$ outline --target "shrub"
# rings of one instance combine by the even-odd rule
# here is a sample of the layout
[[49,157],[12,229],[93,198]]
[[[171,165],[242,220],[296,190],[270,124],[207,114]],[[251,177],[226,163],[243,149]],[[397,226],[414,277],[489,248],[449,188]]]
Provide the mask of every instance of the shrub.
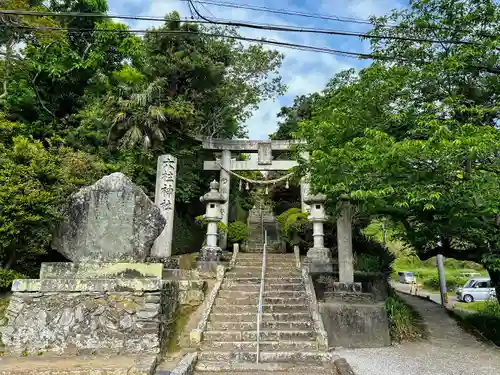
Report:
[[25,276],[18,272],[14,270],[8,269],[0,269],[0,292],[4,292],[10,290],[12,283],[15,279],[18,279],[25,278]]
[[395,293],[393,289],[390,289],[388,297],[386,300],[386,308],[388,315],[389,324],[391,339],[397,342],[402,342],[413,341],[423,336],[425,331],[421,321],[421,319],[417,312],[408,305]]
[[49,249],[53,231],[60,218],[59,207],[64,203],[68,196],[80,187],[93,182],[102,175],[105,167],[100,161],[89,155],[66,148],[49,145],[53,142],[47,138],[44,143],[19,136],[12,139],[12,143],[0,145],[0,263],[27,275],[34,275],[38,272],[40,259]]
[[357,271],[372,272],[377,272],[390,273],[392,270],[392,265],[395,259],[395,258],[391,251],[376,240],[366,236],[359,231],[355,231],[353,234],[353,250],[356,255],[356,262],[355,266]]
[[[204,215],[200,215],[195,218],[195,222],[199,225],[205,227],[209,224],[208,223],[205,218]],[[217,222],[218,233],[219,235],[222,233],[226,233],[228,229],[226,225],[221,221],[219,221],[220,222]]]
[[495,299],[489,299],[491,300],[487,300],[481,308],[480,313],[486,314],[491,316],[495,316],[499,318],[500,318],[500,303]]
[[355,260],[355,264],[354,266],[356,271],[369,272],[378,272],[380,269],[380,261],[379,257],[369,254],[360,254],[356,256]]
[[[451,291],[455,291],[457,288],[461,287],[466,283],[468,279],[450,275],[446,277],[446,286],[447,290]],[[423,283],[424,288],[431,290],[440,290],[439,276],[435,274],[430,277],[424,280]]]
[[230,223],[228,227],[228,239],[229,243],[239,243],[243,242],[247,240],[249,236],[249,231],[247,225],[241,221],[237,221]]
[[308,242],[308,238],[312,232],[311,224],[308,219],[308,213],[301,212],[289,214],[284,225],[284,235],[287,241],[292,245],[298,245],[305,242]]
[[477,313],[459,314],[453,314],[454,317],[457,318],[465,324],[466,328],[472,328],[479,332],[483,337],[493,342],[498,346],[500,346],[500,305],[497,300],[488,300],[479,308]]
[[284,230],[286,221],[290,215],[295,214],[301,213],[303,211],[299,208],[291,208],[280,214],[277,218],[277,222],[279,227],[283,232]]

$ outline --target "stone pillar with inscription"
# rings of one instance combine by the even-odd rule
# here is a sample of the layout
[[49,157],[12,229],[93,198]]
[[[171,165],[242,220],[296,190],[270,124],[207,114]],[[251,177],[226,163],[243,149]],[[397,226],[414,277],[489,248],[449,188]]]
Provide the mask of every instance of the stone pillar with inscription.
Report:
[[[311,207],[306,202],[306,200],[310,193],[310,185],[309,187],[310,179],[310,174],[308,173],[301,179],[300,183],[301,203],[301,208],[303,212],[309,212],[311,211]],[[301,152],[300,156],[305,160],[309,160],[309,154],[306,150],[305,152]]]
[[168,154],[158,157],[156,182],[155,203],[160,209],[162,216],[166,219],[166,224],[163,231],[155,241],[151,251],[151,257],[164,259],[171,256],[174,218],[175,196],[176,182],[177,160],[174,156]]
[[342,283],[353,283],[354,281],[353,253],[352,238],[352,220],[353,210],[349,200],[345,197],[342,198],[339,204],[340,208],[340,215],[337,221],[337,232],[339,275],[339,281]]
[[[229,213],[229,205],[230,183],[230,176],[229,171],[231,167],[231,150],[223,150],[221,157],[221,165],[222,167],[220,171],[220,192],[226,201],[220,205],[220,210],[222,219],[222,223],[228,226]],[[220,247],[225,250],[227,246],[227,234],[223,233],[220,237]]]

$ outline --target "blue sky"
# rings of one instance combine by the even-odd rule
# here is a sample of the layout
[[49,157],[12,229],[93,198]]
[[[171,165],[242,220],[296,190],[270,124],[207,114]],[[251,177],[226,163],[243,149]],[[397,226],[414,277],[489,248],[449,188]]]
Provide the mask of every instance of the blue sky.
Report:
[[[284,82],[288,87],[287,93],[279,98],[262,102],[251,118],[246,123],[250,139],[265,139],[277,128],[277,114],[281,106],[291,104],[295,96],[322,90],[329,79],[342,70],[351,68],[360,69],[369,62],[345,57],[269,46],[268,48],[280,50],[285,56],[280,72]],[[361,19],[365,19],[372,15],[383,15],[389,13],[391,9],[406,6],[408,0],[276,0],[272,1],[258,0],[228,0],[232,3],[317,13]],[[208,11],[217,18],[260,23],[289,25],[327,29],[365,32],[370,26],[366,25],[275,14],[243,9],[221,7],[205,4],[204,7],[197,5],[198,10],[210,18]],[[369,43],[354,37],[254,30],[250,29],[241,29],[240,35],[256,38],[265,37],[270,39],[300,44],[304,44],[356,52],[370,52]],[[162,16],[173,10],[178,10],[183,18],[189,16],[187,2],[180,0],[109,0],[110,14],[152,16]],[[144,21],[139,21],[130,25],[136,28],[147,28],[159,23]]]

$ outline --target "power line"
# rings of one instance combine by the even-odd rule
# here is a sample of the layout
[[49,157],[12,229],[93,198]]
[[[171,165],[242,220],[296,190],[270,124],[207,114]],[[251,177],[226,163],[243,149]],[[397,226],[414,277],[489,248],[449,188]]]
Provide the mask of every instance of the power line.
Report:
[[195,32],[186,30],[161,30],[155,29],[151,30],[141,29],[92,29],[70,28],[55,27],[35,26],[9,25],[4,25],[4,27],[26,30],[51,31],[66,31],[70,33],[102,32],[119,33],[126,33],[143,34],[150,33],[155,34],[192,35],[216,37],[267,44],[279,46],[288,48],[306,50],[306,51],[319,52],[330,54],[340,55],[348,57],[356,57],[368,59],[378,58],[390,60],[397,59],[406,60],[402,58],[377,57],[371,54],[346,51],[300,44],[291,43],[267,39],[261,39],[218,33],[213,33]]
[[[240,9],[245,9],[268,13],[277,14],[290,15],[309,18],[335,21],[349,23],[365,24],[374,25],[371,20],[347,17],[342,17],[334,15],[330,15],[319,13],[299,11],[293,11],[262,6],[256,6],[245,4],[239,4],[227,1],[207,0],[196,0],[197,3],[204,4],[208,4],[220,7],[224,7]],[[416,27],[404,26],[393,23],[388,23],[384,25],[384,27],[393,28],[400,28],[408,30],[408,31],[426,29],[433,30],[458,31],[471,33],[471,30],[458,29],[454,29],[450,27],[446,27],[434,25],[421,25]],[[481,32],[477,35],[490,38],[495,36],[494,34],[490,34]],[[179,0],[182,1],[190,2],[190,0]]]
[[[115,15],[96,13],[70,12],[61,12],[39,11],[11,10],[4,10],[0,10],[0,14],[11,15],[31,16],[38,17],[85,17],[106,19],[110,19],[117,18],[115,19],[134,20],[144,20],[149,21],[162,22],[169,21],[169,19],[164,17],[144,16]],[[206,21],[187,19],[171,19],[172,21],[187,22],[206,24],[211,22]],[[6,25],[0,25],[1,27]]]
[[202,20],[218,25],[250,28],[262,30],[295,32],[306,33],[313,33],[344,36],[353,36],[362,38],[373,39],[398,40],[411,41],[423,43],[461,44],[473,45],[477,44],[469,41],[453,40],[443,40],[419,38],[414,38],[394,36],[389,36],[373,35],[364,33],[340,31],[328,30],[324,30],[312,28],[285,27],[277,25],[267,25],[265,26],[254,24],[239,22],[233,22],[210,20],[202,15],[195,6],[192,0],[187,0],[191,7]]
[[[309,28],[291,27],[279,25],[261,24],[227,21],[218,21],[208,19],[201,14],[194,5],[192,1],[188,0],[190,7],[202,20],[177,20],[181,22],[189,22],[207,24],[212,24],[235,27],[251,28],[260,30],[288,32],[310,33],[341,36],[356,37],[371,39],[398,40],[410,41],[422,43],[462,44],[469,45],[475,45],[476,43],[468,41],[456,40],[444,40],[406,37],[394,36],[374,35],[363,33]],[[83,13],[73,12],[61,13],[28,11],[8,10],[0,10],[0,14],[35,16],[72,17],[85,17],[108,18],[112,18],[134,20],[148,20],[164,22],[166,18],[152,17],[112,15],[92,13]]]
[[[424,60],[418,61],[403,57],[397,56],[384,56],[373,54],[346,51],[300,44],[291,43],[267,39],[261,39],[217,33],[206,33],[181,30],[167,30],[155,29],[151,30],[139,29],[86,29],[72,28],[32,26],[8,25],[4,25],[0,27],[14,28],[26,30],[55,31],[65,31],[71,33],[102,32],[143,34],[150,33],[154,34],[191,35],[225,38],[229,39],[267,44],[291,49],[322,53],[333,55],[338,55],[346,57],[355,58],[389,61],[400,61],[425,64]],[[500,67],[472,66],[473,68],[495,74],[500,74]]]
[[[240,4],[224,1],[198,0],[195,2],[202,4],[215,5],[213,6],[232,8],[241,9],[245,9],[263,12],[278,14],[298,16],[302,17],[319,19],[350,23],[367,24],[371,25],[373,23],[369,20],[360,19],[345,17],[341,17],[333,15],[327,15],[319,13],[306,12],[298,11],[293,11],[262,6],[256,6],[244,4]],[[182,1],[191,2],[188,0],[180,0]]]

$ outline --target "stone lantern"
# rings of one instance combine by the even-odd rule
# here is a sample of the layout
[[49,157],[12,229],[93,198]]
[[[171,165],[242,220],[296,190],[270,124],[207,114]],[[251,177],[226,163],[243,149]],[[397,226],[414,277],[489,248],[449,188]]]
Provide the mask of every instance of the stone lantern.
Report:
[[217,262],[221,259],[222,249],[218,245],[218,232],[217,223],[221,221],[222,217],[220,209],[222,204],[227,201],[219,191],[219,183],[215,180],[210,183],[210,191],[201,197],[200,201],[206,204],[206,212],[203,218],[208,222],[207,226],[206,243],[200,253],[199,261],[204,262]]
[[327,219],[324,204],[326,200],[326,195],[322,194],[318,194],[305,197],[304,202],[308,205],[310,205],[310,214],[308,218],[313,224],[313,247],[308,250],[307,256],[310,272],[333,272],[333,264],[330,250],[324,246],[324,223]]

